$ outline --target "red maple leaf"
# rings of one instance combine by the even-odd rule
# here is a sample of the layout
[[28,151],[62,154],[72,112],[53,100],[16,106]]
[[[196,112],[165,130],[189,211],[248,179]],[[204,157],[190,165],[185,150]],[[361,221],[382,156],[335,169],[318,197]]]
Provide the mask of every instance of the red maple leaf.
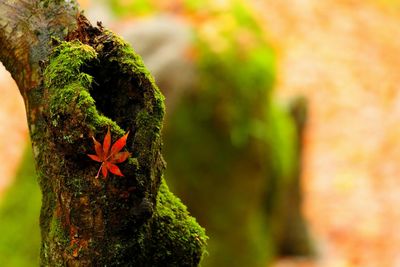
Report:
[[101,170],[104,178],[108,177],[107,176],[109,171],[114,174],[120,176],[124,176],[116,164],[124,161],[130,156],[130,152],[120,152],[122,148],[126,145],[126,141],[129,133],[129,131],[123,136],[114,143],[110,149],[111,142],[111,138],[110,129],[108,131],[103,141],[103,146],[93,136],[92,139],[93,139],[96,153],[96,155],[90,154],[86,154],[93,160],[102,163],[95,178],[98,178]]

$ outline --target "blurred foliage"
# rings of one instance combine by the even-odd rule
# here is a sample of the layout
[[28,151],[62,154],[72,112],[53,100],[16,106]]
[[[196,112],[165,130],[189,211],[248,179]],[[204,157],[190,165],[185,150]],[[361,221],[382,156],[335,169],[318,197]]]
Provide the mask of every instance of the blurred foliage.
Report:
[[39,218],[41,201],[39,187],[37,183],[32,152],[30,147],[26,149],[22,164],[16,176],[14,183],[0,203],[0,228],[2,232],[0,236],[0,265],[4,267],[29,267],[38,265],[40,245],[40,239]]
[[153,10],[155,10],[154,9],[152,5],[149,1],[138,0],[140,1],[125,1],[115,0],[111,0],[109,1],[113,9],[113,11],[119,16],[128,16],[132,14],[133,12],[136,14],[147,14]]
[[372,0],[378,3],[386,5],[392,8],[395,8],[398,12],[400,9],[400,1],[396,0]]

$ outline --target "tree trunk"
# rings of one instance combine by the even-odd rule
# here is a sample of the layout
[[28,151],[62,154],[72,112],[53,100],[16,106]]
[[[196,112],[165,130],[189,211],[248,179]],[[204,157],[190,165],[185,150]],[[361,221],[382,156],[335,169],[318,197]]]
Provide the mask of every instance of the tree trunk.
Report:
[[293,126],[293,134],[292,138],[296,140],[293,144],[292,148],[294,155],[294,159],[292,163],[292,171],[290,177],[279,177],[280,173],[275,171],[273,176],[274,180],[284,180],[284,182],[272,184],[275,185],[269,192],[271,204],[268,205],[268,217],[270,222],[271,232],[276,248],[276,254],[282,257],[298,256],[312,257],[314,254],[314,248],[307,227],[305,219],[302,213],[302,194],[301,186],[303,151],[303,143],[304,135],[307,119],[307,103],[304,97],[299,96],[294,98],[290,101],[288,109],[285,113],[286,120]]
[[[185,206],[171,193],[162,177],[164,162],[161,155],[161,131],[164,112],[164,99],[138,55],[122,40],[100,26],[94,27],[80,14],[74,1],[12,1],[0,0],[0,59],[15,79],[24,98],[38,177],[43,196],[40,220],[42,242],[40,262],[42,266],[197,266],[204,252],[206,238],[204,231],[188,213]],[[91,160],[86,154],[94,154],[94,149],[91,137],[102,140],[109,128],[112,136],[119,137],[130,130],[126,146],[132,157],[119,165],[125,177],[119,177],[111,174],[106,178],[95,178],[100,163]]]

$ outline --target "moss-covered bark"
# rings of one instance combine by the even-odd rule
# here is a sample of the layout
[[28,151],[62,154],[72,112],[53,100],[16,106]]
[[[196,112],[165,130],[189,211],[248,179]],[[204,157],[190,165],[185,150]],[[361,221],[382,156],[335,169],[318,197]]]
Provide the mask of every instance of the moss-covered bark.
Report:
[[[67,30],[66,25],[77,25],[76,30],[69,33],[65,41],[55,40],[49,43],[52,30],[46,31],[45,48],[35,50],[30,43],[25,44],[36,53],[40,53],[40,60],[25,62],[18,57],[0,56],[19,83],[27,108],[27,115],[38,177],[43,196],[40,220],[42,239],[41,266],[198,266],[205,249],[206,237],[204,231],[188,213],[182,203],[170,193],[162,177],[164,162],[161,155],[161,131],[164,112],[164,99],[139,57],[126,43],[109,31],[91,26],[83,17],[79,16],[65,21],[58,21],[57,27],[63,32]],[[118,137],[130,130],[126,148],[133,156],[119,165],[125,177],[110,176],[106,179],[95,179],[99,165],[85,155],[94,151],[91,136],[102,139],[109,127],[113,137]],[[34,1],[35,10],[42,14],[49,6],[70,5],[72,1]],[[26,76],[17,73],[17,69],[33,71],[33,75]],[[7,31],[0,31],[8,37],[0,39],[0,43],[12,40]],[[65,9],[58,9],[59,15],[50,9],[52,15],[63,17]],[[11,69],[14,60],[19,64],[17,68]],[[9,7],[9,3],[0,2],[0,6]],[[10,53],[16,51],[10,44]],[[24,47],[18,52],[25,52]]]

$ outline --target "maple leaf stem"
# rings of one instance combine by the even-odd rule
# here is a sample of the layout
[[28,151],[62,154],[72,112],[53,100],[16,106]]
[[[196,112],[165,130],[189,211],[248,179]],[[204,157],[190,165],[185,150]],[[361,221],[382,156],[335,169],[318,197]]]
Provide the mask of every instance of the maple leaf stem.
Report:
[[96,176],[95,177],[97,180],[99,178],[100,172],[104,164],[104,162],[103,162],[100,167],[98,171]]

